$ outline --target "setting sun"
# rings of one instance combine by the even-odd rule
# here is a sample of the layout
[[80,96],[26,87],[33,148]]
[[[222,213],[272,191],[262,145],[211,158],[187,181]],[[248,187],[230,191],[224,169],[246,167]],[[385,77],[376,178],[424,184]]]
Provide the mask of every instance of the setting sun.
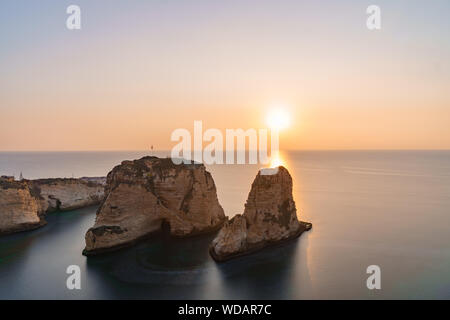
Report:
[[280,130],[289,127],[290,123],[290,117],[286,110],[281,108],[277,108],[272,110],[268,113],[266,121],[270,129],[276,129]]

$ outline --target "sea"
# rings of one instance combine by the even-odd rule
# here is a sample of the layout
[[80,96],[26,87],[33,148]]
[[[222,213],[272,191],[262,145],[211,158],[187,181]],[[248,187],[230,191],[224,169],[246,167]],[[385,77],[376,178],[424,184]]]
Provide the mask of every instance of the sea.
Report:
[[[279,160],[291,173],[294,183],[293,191],[299,219],[313,224],[312,230],[285,244],[222,263],[213,262],[208,253],[208,247],[215,234],[184,239],[173,239],[162,232],[133,247],[107,254],[88,258],[82,255],[85,233],[94,224],[97,207],[48,214],[46,226],[37,230],[0,237],[0,299],[450,299],[450,151],[283,151]],[[54,177],[104,176],[121,161],[136,159],[146,155],[167,156],[165,152],[124,151],[120,152],[0,152],[0,175],[22,175],[27,179]],[[255,165],[207,165],[214,178],[220,202],[229,218],[242,212],[252,182],[261,166]],[[68,290],[68,266],[79,265],[81,272],[81,289]],[[374,265],[379,268],[378,278],[380,287],[375,289],[367,285],[373,275],[369,272]]]

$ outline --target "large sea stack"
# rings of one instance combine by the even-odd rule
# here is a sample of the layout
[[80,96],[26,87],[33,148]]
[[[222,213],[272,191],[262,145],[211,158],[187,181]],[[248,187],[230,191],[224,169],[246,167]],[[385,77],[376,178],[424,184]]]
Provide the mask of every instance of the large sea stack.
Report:
[[103,198],[104,192],[104,187],[102,183],[102,178],[61,179],[49,179],[27,180],[16,181],[13,177],[2,176],[0,179],[0,235],[29,230],[37,228],[46,224],[45,218],[45,214],[50,212],[71,210],[89,206],[99,204]]
[[263,169],[259,171],[252,185],[245,207],[244,213],[237,215],[230,220],[226,222],[212,243],[210,249],[211,256],[217,261],[223,261],[231,258],[250,253],[271,245],[277,244],[298,237],[306,230],[311,229],[311,224],[299,221],[297,217],[296,208],[292,193],[292,179],[287,169],[281,166],[273,169]]
[[215,184],[211,175],[205,168],[203,164],[192,163],[188,164],[174,164],[171,158],[145,157],[139,160],[129,161],[124,161],[108,174],[105,191],[105,198],[97,212],[95,225],[87,231],[85,238],[87,244],[82,254],[89,255],[104,252],[131,245],[166,225],[173,236],[184,237],[216,230],[221,227],[226,219],[224,212],[218,201]]

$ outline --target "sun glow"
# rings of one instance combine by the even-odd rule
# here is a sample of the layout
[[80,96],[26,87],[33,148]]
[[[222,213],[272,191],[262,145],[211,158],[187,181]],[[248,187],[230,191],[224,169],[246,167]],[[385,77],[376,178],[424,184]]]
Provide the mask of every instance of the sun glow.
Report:
[[269,127],[269,128],[279,130],[289,127],[290,123],[290,117],[286,110],[282,108],[275,108],[268,112],[268,114],[266,120]]
[[275,168],[283,165],[284,163],[282,159],[279,155],[279,154],[275,155],[271,158],[270,166],[271,168]]
[[279,148],[279,135],[280,131],[289,127],[290,123],[290,116],[285,105],[273,105],[267,114],[266,121],[268,126],[271,130],[271,134],[272,152],[269,167],[274,168],[284,165],[286,165],[284,160],[280,153]]
[[288,167],[287,166],[288,164],[286,160],[285,156],[282,151],[277,151],[277,152],[270,156],[270,162],[268,166],[270,168],[276,168],[280,166]]

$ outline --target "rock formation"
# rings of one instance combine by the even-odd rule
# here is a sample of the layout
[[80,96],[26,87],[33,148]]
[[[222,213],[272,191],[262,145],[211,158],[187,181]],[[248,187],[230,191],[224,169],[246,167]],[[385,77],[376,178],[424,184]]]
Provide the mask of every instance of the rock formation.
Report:
[[62,211],[73,210],[79,208],[90,206],[98,204],[102,201],[104,194],[104,186],[99,178],[92,178],[70,179],[61,179],[42,179],[29,181],[31,188],[36,190],[36,194],[40,195],[41,201],[41,205],[44,212]]
[[49,179],[27,180],[15,181],[13,177],[4,177],[0,177],[0,235],[33,229],[46,224],[45,215],[48,212],[70,210],[97,204],[103,199],[104,193],[104,186],[100,183],[101,179],[93,181],[87,180],[92,178],[74,179]]
[[170,158],[145,157],[139,160],[129,161],[124,161],[113,169],[108,175],[105,190],[105,199],[98,210],[95,225],[87,231],[85,238],[86,242],[86,247],[82,254],[88,255],[113,250],[121,247],[130,245],[156,231],[160,229],[165,225],[169,227],[171,235],[181,237],[193,235],[218,229],[226,219],[223,210],[218,201],[215,184],[211,175],[202,164],[174,164]]
[[42,217],[43,213],[39,199],[33,191],[25,181],[14,181],[14,178],[4,177],[0,177],[0,235],[10,233],[33,229],[45,224],[45,222]]
[[276,244],[297,237],[306,230],[312,228],[310,223],[301,222],[297,219],[296,208],[292,193],[292,179],[287,169],[281,166],[274,169],[262,169],[257,175],[252,185],[245,207],[244,213],[237,215],[230,220],[226,222],[210,246],[210,254],[217,261],[222,261],[258,250],[267,246]]

